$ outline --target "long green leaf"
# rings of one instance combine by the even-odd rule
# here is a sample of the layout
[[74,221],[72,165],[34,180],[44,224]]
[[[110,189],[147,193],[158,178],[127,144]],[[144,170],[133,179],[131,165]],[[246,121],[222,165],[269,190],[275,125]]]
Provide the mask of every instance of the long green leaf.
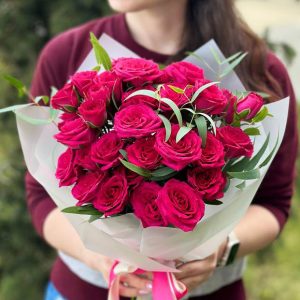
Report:
[[212,127],[214,134],[215,136],[216,134],[216,126],[212,118],[208,115],[204,113],[197,113],[195,114],[200,115],[204,117],[208,120]]
[[23,96],[27,93],[27,89],[26,87],[21,81],[14,77],[10,75],[4,75],[3,78],[7,81],[14,87],[18,90],[18,94],[20,98],[21,97]]
[[244,133],[245,133],[250,136],[256,136],[260,135],[260,130],[258,128],[254,127],[248,127],[250,128],[246,128],[244,131]]
[[268,115],[269,112],[267,107],[265,105],[258,113],[251,121],[254,123],[260,122],[265,119]]
[[166,143],[169,139],[171,135],[171,125],[170,121],[163,115],[159,114],[158,115],[162,121],[164,125],[166,132],[165,141]]
[[222,78],[226,76],[235,69],[247,55],[249,53],[245,52],[247,53],[244,53],[231,63],[228,66],[220,76]]
[[178,87],[172,85],[168,85],[169,89],[170,88],[175,92],[179,94],[184,94],[184,90]]
[[134,172],[144,177],[149,177],[151,176],[151,172],[146,169],[139,167],[133,164],[122,159],[120,159],[120,161],[125,167]]
[[125,101],[135,96],[145,96],[150,97],[154,99],[158,100],[158,96],[156,92],[154,91],[143,89],[141,90],[139,90],[132,93],[127,97],[123,100]]
[[202,147],[204,148],[206,144],[207,134],[207,125],[206,120],[204,116],[201,116],[197,118],[196,117],[195,121],[198,131],[199,135],[202,139]]
[[202,92],[206,89],[210,87],[219,83],[221,82],[211,82],[209,83],[208,83],[200,87],[193,95],[191,101],[190,99],[190,103],[193,103],[197,98],[200,94]]
[[242,54],[242,52],[238,52],[236,53],[222,61],[221,64],[222,65],[226,63],[229,63],[236,59],[236,58]]
[[179,108],[176,104],[175,102],[168,98],[161,98],[160,101],[168,105],[173,111],[176,116],[176,117],[178,121],[179,126],[182,127],[183,123],[182,116]]
[[254,170],[239,172],[227,172],[228,175],[234,178],[240,179],[243,180],[249,180],[256,179],[260,178],[260,173],[259,169],[254,169]]
[[101,216],[104,214],[94,208],[92,205],[86,205],[84,206],[76,206],[68,207],[62,210],[62,212],[67,213],[79,214],[90,215],[97,216]]
[[177,143],[186,135],[193,129],[190,127],[182,126],[184,127],[181,127],[177,133],[176,138],[176,143]]
[[156,177],[161,177],[175,173],[176,173],[178,172],[168,167],[161,167],[161,168],[154,170],[156,171],[151,172],[151,176]]
[[112,66],[111,60],[108,54],[105,49],[101,46],[98,40],[95,35],[91,32],[90,35],[90,40],[92,44],[95,54],[97,62],[99,65],[103,65],[104,69],[107,70],[111,70]]
[[0,114],[3,113],[9,112],[13,112],[20,108],[27,107],[27,106],[31,106],[33,104],[18,104],[20,105],[15,105],[0,109]]
[[222,63],[220,58],[218,54],[214,48],[212,47],[210,47],[210,51],[212,54],[216,62],[220,65]]
[[272,158],[276,150],[277,146],[279,142],[279,135],[278,133],[277,139],[275,145],[272,150],[268,156],[259,166],[259,168],[261,168],[267,165]]
[[231,165],[231,166],[226,167],[226,171],[224,168],[224,171],[237,172],[241,172],[245,169],[248,164],[250,160],[250,158],[248,157],[244,157],[236,163]]

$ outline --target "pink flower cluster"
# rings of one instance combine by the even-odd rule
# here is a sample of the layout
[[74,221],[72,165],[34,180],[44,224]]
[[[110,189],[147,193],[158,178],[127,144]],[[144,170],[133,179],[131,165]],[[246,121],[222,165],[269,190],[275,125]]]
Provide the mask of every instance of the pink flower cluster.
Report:
[[[158,65],[147,59],[121,58],[113,61],[112,69],[99,74],[95,71],[80,72],[71,77],[70,81],[51,98],[52,107],[63,111],[59,125],[59,133],[55,135],[56,140],[68,147],[58,160],[56,175],[61,186],[72,186],[72,194],[78,201],[77,206],[90,204],[106,216],[110,216],[132,212],[140,219],[144,227],[153,226],[173,226],[186,231],[192,230],[204,215],[205,202],[212,202],[223,197],[224,190],[227,180],[222,168],[229,159],[245,156],[252,157],[253,145],[248,135],[238,126],[234,125],[234,115],[244,113],[243,117],[249,120],[255,116],[264,104],[262,98],[256,94],[252,93],[242,99],[238,99],[230,92],[213,85],[203,90],[195,99],[191,101],[197,90],[209,82],[205,77],[202,69],[187,62],[176,62],[161,70]],[[191,110],[209,115],[214,120],[220,124],[215,133],[208,121],[205,143],[194,124]],[[182,117],[182,124],[178,121],[171,106],[164,99],[171,100],[180,110]],[[178,133],[183,125],[191,129],[178,141]],[[166,139],[167,131],[163,118],[169,120],[170,137]],[[169,176],[159,177],[159,170],[170,170]],[[141,172],[133,172],[128,165],[138,168]],[[142,90],[150,93],[138,93]]]

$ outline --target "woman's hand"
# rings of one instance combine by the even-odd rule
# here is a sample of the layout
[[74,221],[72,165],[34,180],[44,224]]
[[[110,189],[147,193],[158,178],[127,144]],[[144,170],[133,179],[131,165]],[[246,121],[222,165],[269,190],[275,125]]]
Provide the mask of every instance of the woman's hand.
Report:
[[[120,281],[120,290],[119,292],[121,296],[128,297],[138,297],[136,296],[147,294],[151,292],[152,286],[151,275],[150,273],[146,273],[141,276],[140,275],[130,274],[122,275]],[[114,260],[84,248],[83,253],[83,262],[91,268],[101,272],[103,276],[107,283],[109,282],[110,271],[113,265]]]
[[202,260],[197,260],[182,264],[177,269],[182,271],[179,273],[175,273],[175,277],[185,285],[189,291],[193,290],[201,284],[208,280],[213,274],[217,266],[218,260],[223,256],[227,243],[226,239],[221,245],[217,251],[208,257]]

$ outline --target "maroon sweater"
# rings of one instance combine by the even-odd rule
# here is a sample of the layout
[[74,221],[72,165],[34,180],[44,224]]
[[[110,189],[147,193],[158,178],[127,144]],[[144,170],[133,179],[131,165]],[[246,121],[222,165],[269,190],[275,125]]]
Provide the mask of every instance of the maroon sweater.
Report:
[[[31,91],[34,96],[49,94],[51,85],[60,88],[77,69],[91,49],[89,38],[89,32],[93,32],[98,38],[102,33],[106,33],[142,57],[162,63],[167,60],[168,56],[153,52],[136,43],[131,36],[125,21],[124,15],[116,15],[91,21],[85,24],[62,33],[50,41],[41,52],[33,78]],[[295,163],[297,152],[296,101],[289,77],[285,68],[282,64],[271,52],[268,57],[267,68],[280,83],[286,96],[291,96],[289,114],[286,132],[283,142],[264,180],[257,193],[253,202],[263,206],[273,213],[282,228],[288,217],[293,188],[295,173]],[[58,257],[52,269],[51,280],[64,297],[71,300],[104,299],[103,290],[83,281],[73,274]],[[28,172],[26,178],[27,202],[34,226],[39,234],[43,237],[43,224],[50,211],[54,209],[56,205],[43,188]],[[223,299],[240,300],[244,299],[244,291],[242,281],[239,281],[207,297],[202,297],[198,299]]]

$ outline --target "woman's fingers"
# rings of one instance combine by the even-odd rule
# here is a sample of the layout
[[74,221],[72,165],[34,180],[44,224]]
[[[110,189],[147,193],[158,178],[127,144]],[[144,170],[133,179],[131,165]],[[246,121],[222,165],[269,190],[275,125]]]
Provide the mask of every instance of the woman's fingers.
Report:
[[136,296],[150,293],[152,289],[152,281],[147,278],[132,274],[127,274],[122,276],[121,277],[120,281],[121,279],[120,294],[123,296],[130,297],[134,297]]

